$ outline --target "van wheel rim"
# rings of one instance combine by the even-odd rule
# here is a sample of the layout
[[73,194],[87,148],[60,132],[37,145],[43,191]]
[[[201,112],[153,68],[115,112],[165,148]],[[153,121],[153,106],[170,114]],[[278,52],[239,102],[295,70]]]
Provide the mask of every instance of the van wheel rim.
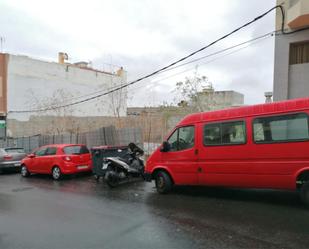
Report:
[[60,171],[59,168],[54,168],[53,173],[53,177],[56,179],[58,179],[60,175]]
[[164,180],[162,176],[159,176],[157,182],[157,184],[159,188],[163,188],[164,186]]

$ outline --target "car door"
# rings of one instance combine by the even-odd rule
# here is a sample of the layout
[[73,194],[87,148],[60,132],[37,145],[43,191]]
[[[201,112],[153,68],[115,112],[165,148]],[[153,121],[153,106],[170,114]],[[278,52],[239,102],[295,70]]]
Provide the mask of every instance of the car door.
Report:
[[30,171],[36,173],[40,173],[44,172],[44,168],[41,166],[44,165],[44,158],[46,151],[47,147],[41,147],[33,153],[34,155],[34,156],[31,161],[30,165],[28,166]]
[[201,185],[233,186],[248,186],[250,183],[247,176],[251,173],[251,167],[247,144],[246,128],[246,124],[245,120],[227,120],[229,121],[204,123],[200,124],[198,128],[203,139],[200,140],[199,163],[200,170],[199,175],[199,181]]
[[57,148],[52,146],[51,147],[47,147],[46,150],[45,155],[40,159],[42,160],[41,163],[42,171],[43,169],[44,173],[51,173],[52,167],[55,165],[56,157]]
[[198,184],[197,171],[197,151],[196,147],[197,141],[196,130],[194,125],[189,125],[191,126],[186,126],[177,128],[169,138],[168,142],[170,146],[170,150],[166,152],[161,152],[161,161],[164,166],[168,168],[172,175],[175,183],[181,185],[194,185]]

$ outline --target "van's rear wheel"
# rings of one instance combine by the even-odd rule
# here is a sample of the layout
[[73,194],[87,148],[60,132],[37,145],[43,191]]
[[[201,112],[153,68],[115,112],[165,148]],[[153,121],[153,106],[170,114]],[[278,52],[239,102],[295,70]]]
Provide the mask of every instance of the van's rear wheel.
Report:
[[307,208],[309,208],[309,181],[305,183],[304,183],[301,188],[301,194],[300,192],[302,202],[306,205]]
[[156,188],[158,193],[162,194],[166,194],[167,193],[172,189],[173,183],[171,178],[168,173],[167,173],[163,171],[159,171],[156,175],[155,180]]

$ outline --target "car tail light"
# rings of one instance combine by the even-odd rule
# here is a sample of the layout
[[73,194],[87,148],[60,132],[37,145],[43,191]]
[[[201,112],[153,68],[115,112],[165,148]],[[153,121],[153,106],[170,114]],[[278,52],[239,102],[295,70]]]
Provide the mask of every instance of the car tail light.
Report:
[[4,155],[4,160],[11,160],[12,158],[12,156],[10,155]]
[[71,157],[69,156],[64,156],[63,159],[64,160],[69,162],[70,160],[71,162]]

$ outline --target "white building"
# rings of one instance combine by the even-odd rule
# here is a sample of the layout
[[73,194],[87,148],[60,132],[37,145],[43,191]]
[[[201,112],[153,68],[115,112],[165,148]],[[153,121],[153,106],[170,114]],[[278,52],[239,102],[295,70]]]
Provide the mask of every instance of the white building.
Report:
[[110,73],[96,70],[88,66],[86,62],[81,62],[73,64],[65,63],[64,61],[66,53],[59,53],[59,59],[58,63],[38,60],[27,57],[8,54],[0,54],[0,112],[4,118],[6,115],[8,119],[28,120],[31,115],[56,115],[87,116],[125,116],[127,104],[126,89],[86,102],[52,111],[32,113],[18,113],[15,111],[33,110],[68,104],[109,91],[109,90],[126,83],[126,72],[121,68],[115,73]]
[[194,103],[196,104],[194,105],[199,104],[201,108],[201,110],[206,111],[223,109],[231,107],[236,107],[245,105],[244,104],[244,95],[241,93],[235,91],[229,90],[231,91],[216,91],[212,88],[208,89],[205,89],[197,94],[197,96],[192,100],[200,103]]
[[[283,35],[277,35],[275,39],[275,55],[274,78],[274,101],[304,97],[309,96],[309,29],[298,32],[295,31],[309,27],[309,0],[277,0],[277,5],[283,5],[285,17],[284,29],[288,32],[294,32],[294,33]],[[277,10],[276,23],[276,29],[280,31],[282,22],[282,15],[280,10]]]

